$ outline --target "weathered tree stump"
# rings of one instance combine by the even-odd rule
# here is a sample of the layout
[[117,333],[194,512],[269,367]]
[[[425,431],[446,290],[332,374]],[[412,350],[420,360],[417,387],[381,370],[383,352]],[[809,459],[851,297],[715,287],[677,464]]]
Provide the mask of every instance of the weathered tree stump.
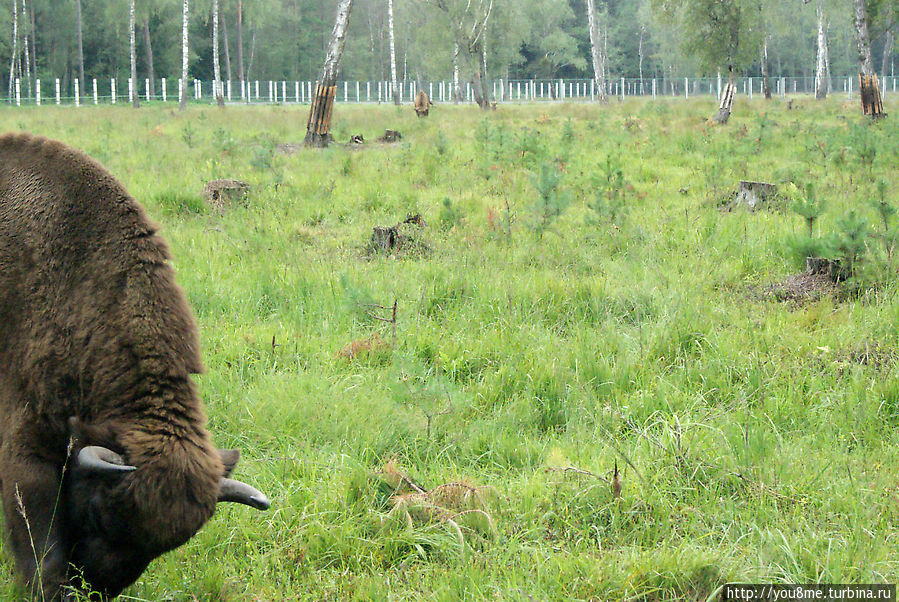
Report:
[[398,231],[397,226],[391,226],[387,227],[381,226],[377,226],[373,228],[370,244],[372,250],[382,252],[388,252],[397,248],[401,241],[401,236]]
[[836,283],[845,280],[848,276],[842,264],[839,260],[835,260],[818,257],[806,257],[806,275],[820,275],[827,276],[832,282]]
[[755,211],[776,194],[776,185],[770,183],[749,181],[740,181],[737,194],[732,204],[738,205],[742,205],[752,211]]
[[419,240],[419,232],[427,225],[420,214],[408,214],[404,220],[393,226],[377,226],[373,228],[369,246],[371,251],[388,253],[400,251],[419,250],[426,248]]
[[402,139],[402,135],[399,131],[387,129],[382,137],[378,139],[379,142],[392,143],[397,142]]
[[869,75],[859,74],[860,96],[864,115],[868,115],[873,119],[877,119],[885,116],[883,108],[881,93],[879,87],[879,82],[876,74]]
[[357,135],[351,135],[351,136],[348,142],[349,145],[357,144],[358,145],[364,144],[364,139],[363,135],[359,134]]
[[208,182],[204,188],[204,192],[206,201],[209,206],[220,213],[224,212],[235,205],[246,206],[248,198],[249,186],[246,182],[229,179],[220,179]]

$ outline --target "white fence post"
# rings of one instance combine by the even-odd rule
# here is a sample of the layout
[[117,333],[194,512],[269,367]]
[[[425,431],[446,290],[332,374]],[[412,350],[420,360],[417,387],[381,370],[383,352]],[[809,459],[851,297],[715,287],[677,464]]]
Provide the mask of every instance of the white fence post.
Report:
[[163,102],[164,102],[168,101],[167,100],[166,79],[167,78],[162,78],[161,80],[162,92],[162,98]]
[[36,79],[36,103],[39,107],[41,104],[41,81],[40,79]]
[[98,86],[97,79],[93,77],[92,82],[92,86],[93,98],[95,106],[99,104]]
[[80,107],[80,82],[78,78],[74,78],[75,107]]
[[60,82],[59,78],[55,78],[55,89],[56,103],[58,106],[61,102],[60,93]]
[[16,106],[21,106],[20,83],[20,78],[15,78],[15,92]]
[[129,77],[127,81],[128,83],[128,99],[129,103],[133,103],[134,95],[134,83],[130,77]]

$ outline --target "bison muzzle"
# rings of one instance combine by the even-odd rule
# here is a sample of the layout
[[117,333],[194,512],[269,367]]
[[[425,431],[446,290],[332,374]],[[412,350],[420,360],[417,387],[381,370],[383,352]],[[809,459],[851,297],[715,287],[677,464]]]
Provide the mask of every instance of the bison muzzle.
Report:
[[215,449],[205,425],[206,418],[191,375],[202,371],[196,325],[183,292],[176,284],[167,246],[142,208],[106,170],[85,155],[58,142],[23,134],[0,135],[0,487],[10,548],[20,574],[34,599],[63,600],[71,584],[85,581],[104,598],[114,597],[138,578],[152,559],[188,541],[213,514],[217,503],[230,500],[264,510],[270,503],[258,490],[229,477],[238,459],[237,451]]

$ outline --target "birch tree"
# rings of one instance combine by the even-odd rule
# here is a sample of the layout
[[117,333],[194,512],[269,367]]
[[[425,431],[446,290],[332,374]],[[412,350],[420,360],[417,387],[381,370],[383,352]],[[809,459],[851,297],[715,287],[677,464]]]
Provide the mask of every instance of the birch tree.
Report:
[[486,32],[494,4],[494,0],[425,0],[428,4],[440,12],[453,29],[454,49],[454,81],[457,77],[456,68],[461,69],[463,63],[469,73],[475,100],[481,109],[490,109],[490,93],[486,79],[484,53]]
[[28,98],[31,98],[32,92],[32,80],[31,61],[29,49],[29,29],[28,24],[29,22],[26,4],[26,0],[22,0],[22,21],[24,25],[23,39],[24,59],[25,77],[27,85],[27,94]]
[[81,5],[81,0],[76,0],[75,4],[76,8],[76,26],[77,38],[78,56],[79,76],[82,86],[85,78],[84,67],[83,38],[83,23]]
[[394,15],[393,6],[393,0],[388,0],[388,21],[389,43],[390,55],[391,75],[393,91],[393,101],[395,105],[400,105],[401,101],[398,83],[395,44]]
[[868,23],[866,0],[854,0],[854,20],[858,55],[859,73],[866,76],[874,75],[874,71]]
[[221,75],[219,55],[219,4],[218,0],[213,0],[213,50],[214,94],[219,107],[224,107],[224,100],[221,85]]
[[815,86],[815,99],[822,100],[826,99],[828,88],[827,65],[827,49],[826,26],[824,7],[823,0],[817,0],[816,5],[816,11],[818,28],[817,37]]
[[181,80],[179,106],[180,110],[185,110],[187,105],[188,85],[188,69],[189,49],[188,45],[189,7],[189,0],[183,0],[182,15],[182,61]]
[[[606,58],[603,47],[599,29],[594,0],[586,0],[592,64],[594,73],[594,81],[598,100],[603,103],[608,102],[608,97],[606,91]],[[641,36],[641,81],[642,79],[642,34]]]
[[[131,81],[130,92],[132,96],[132,103],[134,108],[139,108],[140,104],[139,97],[139,89],[137,77],[136,45],[135,38],[135,0],[130,0],[129,13],[129,41],[130,63],[130,75]],[[86,85],[82,79],[81,86]]]
[[14,87],[14,82],[16,75],[18,48],[18,39],[19,35],[18,28],[18,0],[13,0],[13,26],[12,49],[10,65],[10,72],[9,83],[8,98],[12,103]]
[[327,147],[329,140],[331,115],[333,108],[336,92],[336,81],[345,44],[347,29],[352,8],[353,0],[338,0],[337,11],[334,27],[332,31],[322,71],[311,106],[307,126],[307,131],[304,143],[308,146],[319,147]]

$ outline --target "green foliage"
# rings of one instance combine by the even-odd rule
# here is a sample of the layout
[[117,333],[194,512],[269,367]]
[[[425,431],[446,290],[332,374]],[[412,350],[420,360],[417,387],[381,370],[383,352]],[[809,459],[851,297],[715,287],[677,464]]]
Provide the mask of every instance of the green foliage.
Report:
[[[899,177],[890,120],[868,129],[878,152],[870,177],[851,148],[858,108],[838,102],[809,103],[796,112],[758,99],[740,106],[731,129],[700,130],[715,102],[700,100],[508,106],[490,115],[491,129],[504,124],[503,151],[484,150],[492,178],[481,178],[477,131],[485,115],[467,107],[442,106],[427,123],[389,106],[342,106],[336,116],[348,131],[374,136],[389,128],[406,132],[411,151],[391,145],[274,155],[269,170],[253,167],[258,147],[296,141],[297,107],[241,107],[173,115],[169,107],[108,107],[93,109],[0,110],[0,131],[26,126],[94,153],[110,148],[104,164],[160,224],[182,287],[196,316],[207,371],[195,377],[216,446],[241,449],[236,477],[260,487],[274,502],[268,514],[225,505],[189,543],[157,560],[125,596],[140,600],[212,600],[351,599],[708,600],[724,581],[879,582],[899,566],[899,513],[892,495],[899,466],[895,429],[899,415],[896,266],[886,266],[880,201],[896,206],[889,184]],[[827,203],[806,254],[836,257],[835,232],[853,230],[834,219],[851,209],[870,224],[854,278],[839,288],[864,294],[800,304],[762,300],[752,292],[797,270],[784,258],[784,240],[808,230],[793,211],[721,212],[704,202],[713,165],[724,190],[751,172],[762,181],[814,182],[814,200]],[[447,521],[388,520],[394,489],[377,487],[377,474],[392,456],[423,489],[458,481],[496,489],[495,539],[478,538],[460,521],[464,544]],[[397,224],[410,206],[423,214],[432,252],[413,256],[364,254],[373,226]],[[506,227],[517,208],[530,227],[543,168],[573,200],[541,240]],[[218,172],[250,183],[254,202],[221,214],[204,209],[198,196],[212,157]],[[584,219],[595,197],[620,170],[626,186],[627,227],[598,229]],[[397,346],[349,362],[339,353],[351,344],[391,343],[390,325],[371,316],[372,304],[390,306],[398,300]],[[5,541],[0,544],[0,600],[23,600]],[[808,159],[810,134],[827,141],[827,165]],[[762,111],[768,115],[764,144],[756,154],[754,124]],[[568,117],[575,131],[565,166],[558,164]],[[433,152],[437,124],[446,132],[447,153]],[[518,146],[527,127],[536,141],[522,157]],[[180,137],[187,120],[195,130],[192,149]],[[221,152],[219,129],[235,142],[231,153]],[[608,484],[618,463],[622,497]],[[640,115],[640,129],[620,127],[632,115]],[[447,197],[456,219],[441,219]],[[888,232],[896,231],[896,215],[887,215]],[[888,94],[887,112],[899,113]],[[731,143],[745,124],[745,139]],[[804,183],[794,195],[807,199]]]
[[790,182],[787,187],[786,197],[791,201],[790,206],[792,210],[803,218],[806,223],[809,238],[813,238],[813,232],[814,226],[817,220],[823,213],[825,209],[824,204],[815,198],[813,184],[810,182],[806,184],[806,189],[804,195],[800,193],[794,183]]
[[601,173],[592,177],[592,188],[594,192],[593,200],[587,204],[597,218],[604,218],[615,224],[628,212],[628,206],[626,200],[626,184],[620,157],[620,148],[617,153],[607,155],[606,160],[600,167]]
[[442,202],[438,218],[439,227],[443,230],[449,230],[457,226],[465,215],[460,208],[453,204],[449,197],[445,197]]
[[654,6],[664,12],[670,21],[679,24],[683,49],[699,59],[701,70],[708,74],[727,71],[730,66],[739,71],[757,59],[764,31],[761,21],[762,9],[762,0],[653,0]]
[[569,191],[562,188],[563,175],[557,167],[549,163],[541,163],[538,173],[532,174],[531,181],[538,194],[533,206],[536,219],[534,226],[535,231],[541,239],[546,231],[564,211],[571,202],[572,198]]

